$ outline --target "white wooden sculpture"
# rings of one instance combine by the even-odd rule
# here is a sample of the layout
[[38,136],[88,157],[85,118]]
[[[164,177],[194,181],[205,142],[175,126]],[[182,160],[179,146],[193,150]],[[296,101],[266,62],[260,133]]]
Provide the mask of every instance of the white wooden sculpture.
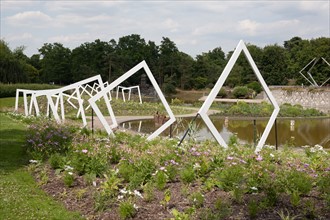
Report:
[[225,148],[228,148],[228,146],[210,119],[207,113],[211,105],[219,92],[237,60],[241,52],[243,51],[252,68],[258,79],[269,99],[271,103],[274,107],[274,110],[261,137],[256,147],[256,152],[259,152],[263,147],[272,127],[280,109],[275,99],[269,89],[257,67],[252,58],[246,46],[242,40],[240,40],[235,50],[218,80],[203,104],[198,113],[204,121],[207,127],[208,127],[212,134],[219,144]]
[[[31,90],[17,89],[16,92],[15,111],[18,111],[18,106],[19,94],[23,92],[24,110],[26,116],[32,113],[32,107],[34,107],[37,116],[40,116],[39,110],[39,106],[37,101],[37,97],[42,96],[47,96],[47,115],[49,115],[51,110],[52,114],[56,121],[60,122],[65,120],[64,101],[64,97],[68,97],[69,104],[78,109],[77,117],[81,115],[84,127],[87,123],[85,114],[85,110],[83,106],[84,101],[82,97],[83,92],[85,92],[91,96],[93,95],[86,90],[86,84],[96,81],[101,90],[104,90],[104,85],[100,75],[96,75],[98,76],[91,77],[64,87],[56,89],[44,90]],[[112,118],[115,118],[107,94],[101,96],[106,100],[106,104],[108,111]],[[31,95],[30,109],[28,109],[28,105],[27,96]],[[78,103],[78,107],[73,104],[69,99],[75,99]],[[71,95],[66,94],[65,92],[70,90],[75,90]],[[58,109],[60,109],[61,119],[58,113]],[[94,91],[97,92],[97,90],[93,88]],[[53,98],[55,98],[55,103],[53,99]],[[116,126],[118,124],[115,122]]]
[[166,100],[153,75],[150,70],[145,61],[142,61],[130,70],[114,81],[108,86],[100,92],[88,100],[90,104],[100,121],[104,127],[108,134],[113,134],[112,128],[117,127],[118,125],[116,119],[110,115],[113,124],[110,126],[101,112],[99,108],[96,103],[100,98],[118,86],[127,79],[134,74],[143,68],[149,78],[151,83],[154,87],[161,101],[164,106],[166,111],[169,116],[169,120],[162,125],[146,139],[150,140],[156,137],[168,127],[176,120],[175,117]]
[[128,90],[128,99],[126,100],[130,100],[131,96],[131,93],[132,89],[137,89],[138,93],[139,99],[140,104],[142,104],[142,100],[140,91],[140,87],[138,86],[134,86],[128,87],[118,86],[116,92],[116,99],[118,99],[118,94],[120,90],[122,91],[122,95],[124,102],[126,101],[125,94],[125,90]]

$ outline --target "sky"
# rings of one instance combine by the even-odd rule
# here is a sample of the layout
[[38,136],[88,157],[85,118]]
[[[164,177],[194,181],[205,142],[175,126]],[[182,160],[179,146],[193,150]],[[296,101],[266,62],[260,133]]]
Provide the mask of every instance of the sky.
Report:
[[86,42],[92,42],[97,39],[108,42],[112,39],[117,40],[121,37],[133,34],[138,34],[147,41],[153,41],[159,46],[163,37],[168,37],[175,43],[179,50],[188,54],[194,58],[198,55],[220,46],[225,53],[234,50],[240,40],[260,47],[277,44],[282,46],[285,41],[297,36],[303,39],[313,39],[321,37],[330,37],[330,0],[316,1],[291,1],[287,0],[267,1],[183,1],[160,1],[156,0],[150,1],[77,1],[55,1],[1,0],[1,39],[8,43],[11,49],[21,46],[26,46],[24,53],[28,56],[38,53],[38,49],[42,47],[44,43],[53,43],[58,42],[71,49],[77,47]]

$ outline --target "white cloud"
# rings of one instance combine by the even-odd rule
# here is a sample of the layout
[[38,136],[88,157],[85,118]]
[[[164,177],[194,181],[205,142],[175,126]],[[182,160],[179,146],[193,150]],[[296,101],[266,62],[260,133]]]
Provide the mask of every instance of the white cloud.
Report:
[[[55,36],[48,38],[48,42],[52,42],[67,43],[73,43],[81,42],[81,43],[89,41],[93,41],[97,38],[93,39],[93,36],[89,33],[81,33],[83,34],[78,33],[80,34],[75,34],[61,35]],[[91,40],[92,39],[94,40]]]
[[67,47],[78,46],[86,41],[91,42],[98,38],[105,41],[118,38],[131,34],[138,34],[147,41],[151,40],[159,44],[163,37],[168,37],[177,44],[182,51],[193,56],[206,52],[220,46],[226,51],[232,50],[240,39],[258,46],[266,44],[282,43],[294,36],[299,36],[303,38],[314,38],[324,36],[329,37],[329,17],[330,1],[324,1],[194,1],[78,1],[13,1],[1,0],[1,37],[6,39],[13,47],[25,44],[31,52],[34,48],[40,48],[44,43],[61,42]]
[[24,34],[16,35],[17,34],[13,35],[9,35],[7,39],[5,40],[12,41],[16,41],[29,40],[33,39],[33,35],[30,33],[22,33]]
[[34,27],[44,27],[48,25],[52,20],[52,18],[46,14],[40,11],[24,11],[26,12],[21,12],[16,14],[12,16],[7,17],[6,19],[10,25],[21,26],[30,26],[32,25]]
[[170,32],[174,32],[178,31],[178,29],[180,25],[178,24],[179,23],[170,18],[168,18],[163,22],[162,23],[166,29],[170,30]]
[[239,21],[238,26],[239,24],[238,29],[238,31],[242,31],[248,35],[251,36],[255,36],[257,34],[258,28],[259,26],[260,28],[260,24],[258,22],[249,20],[250,19],[244,19],[246,20]]
[[1,9],[4,10],[21,10],[25,8],[34,4],[35,4],[35,1],[27,1],[29,0],[21,1],[17,1],[9,0],[11,1],[5,0],[1,0],[0,5],[1,3]]

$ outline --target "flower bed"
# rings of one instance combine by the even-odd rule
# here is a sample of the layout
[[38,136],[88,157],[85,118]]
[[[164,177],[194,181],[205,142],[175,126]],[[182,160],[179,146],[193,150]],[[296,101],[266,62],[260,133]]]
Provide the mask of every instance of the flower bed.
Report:
[[[228,150],[224,150],[214,142],[208,141],[200,143],[191,141],[185,142],[178,148],[176,139],[158,139],[147,142],[145,137],[117,132],[115,137],[109,138],[100,134],[92,134],[86,130],[71,129],[70,141],[62,142],[66,147],[59,151],[47,150],[46,144],[43,152],[47,152],[47,157],[32,158],[28,169],[33,173],[41,187],[49,194],[61,201],[71,210],[77,210],[88,219],[243,219],[282,219],[289,217],[330,219],[330,155],[320,146],[307,146],[301,150],[295,150],[287,148],[277,152],[272,146],[265,146],[259,155],[254,154],[254,148],[250,146],[238,146],[233,140]],[[35,134],[45,132],[49,133],[50,122],[44,122],[31,127],[29,131]],[[53,141],[49,136],[33,135],[46,143]],[[33,149],[28,147],[30,155],[35,155]],[[57,126],[53,128],[54,132],[63,129]],[[31,142],[31,135],[27,140],[27,147]],[[39,153],[41,148],[36,148]]]

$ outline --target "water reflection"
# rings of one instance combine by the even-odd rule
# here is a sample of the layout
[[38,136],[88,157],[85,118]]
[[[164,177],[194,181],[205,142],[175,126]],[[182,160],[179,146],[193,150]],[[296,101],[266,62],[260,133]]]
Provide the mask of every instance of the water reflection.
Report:
[[[282,145],[290,141],[294,143],[297,146],[312,145],[319,144],[326,148],[330,148],[330,118],[324,118],[320,119],[277,119],[278,144]],[[255,139],[258,140],[261,136],[268,121],[268,119],[256,119],[255,124],[253,119],[239,119],[224,117],[214,117],[209,117],[221,135],[227,143],[231,135],[236,134],[241,144],[242,143],[246,143],[253,144]],[[143,120],[141,121],[132,121],[121,124],[122,127],[143,133],[152,133],[158,128],[155,124],[153,120]],[[194,138],[198,140],[213,139],[212,135],[207,128],[201,118],[197,118],[191,126],[190,138]],[[176,123],[171,126],[172,136],[181,138],[191,122],[192,118],[179,118]],[[275,145],[275,130],[273,125],[273,127],[265,144]],[[170,136],[170,127],[161,134],[166,136]]]

